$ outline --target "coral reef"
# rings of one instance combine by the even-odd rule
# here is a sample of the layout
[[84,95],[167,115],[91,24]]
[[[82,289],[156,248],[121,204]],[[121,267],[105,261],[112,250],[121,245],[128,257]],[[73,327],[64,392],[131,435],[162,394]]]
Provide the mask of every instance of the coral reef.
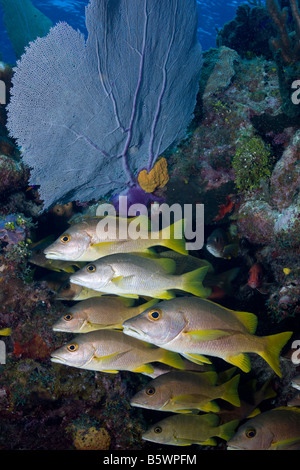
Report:
[[261,181],[269,178],[271,174],[271,168],[272,160],[270,151],[260,137],[255,136],[249,139],[245,139],[245,138],[238,143],[236,151],[232,161],[232,165],[235,171],[235,183],[238,189],[242,191],[255,189],[259,187],[261,183]]
[[[258,334],[263,335],[290,329],[299,339],[300,253],[299,182],[300,123],[290,112],[290,80],[298,74],[297,64],[290,60],[286,64],[279,49],[273,53],[266,40],[277,35],[277,30],[267,9],[259,5],[252,8],[246,5],[239,7],[236,18],[219,32],[220,47],[205,52],[195,115],[185,140],[165,151],[155,165],[140,172],[139,185],[130,189],[127,203],[165,201],[169,204],[203,203],[205,208],[205,241],[214,230],[219,228],[234,235],[238,242],[238,254],[229,258],[215,258],[205,247],[189,254],[210,262],[216,276],[222,275],[222,282],[217,286],[221,292],[216,301],[229,308],[256,313],[259,320]],[[11,328],[11,336],[0,337],[6,344],[6,363],[0,366],[0,449],[95,450],[159,449],[156,445],[141,441],[141,435],[156,419],[156,415],[130,406],[130,398],[149,381],[147,376],[126,372],[110,374],[65,367],[50,362],[50,354],[65,343],[65,334],[53,332],[52,326],[80,295],[75,285],[71,286],[67,272],[49,272],[45,266],[31,265],[31,244],[51,235],[55,238],[67,228],[70,221],[95,215],[99,199],[92,204],[86,200],[57,205],[42,214],[39,188],[28,185],[29,170],[23,165],[16,143],[8,136],[6,127],[6,109],[0,108],[0,329]],[[280,365],[284,378],[274,378],[260,357],[251,357],[252,369],[250,374],[241,376],[241,387],[246,390],[245,401],[249,395],[249,379],[261,384],[270,379],[276,394],[264,401],[261,410],[286,405],[293,395],[291,380],[299,368],[291,359],[291,351],[284,350]],[[293,44],[296,18],[295,11],[289,23],[283,23],[284,15],[278,8],[278,17],[283,28],[278,40],[286,33],[291,41],[287,50],[295,58]],[[12,72],[10,67],[2,67],[0,73],[9,94]],[[228,290],[224,289],[224,274],[234,269],[238,271]],[[225,449],[224,444],[219,444],[216,449]],[[300,110],[294,105],[294,116]],[[261,276],[257,277],[257,265]]]

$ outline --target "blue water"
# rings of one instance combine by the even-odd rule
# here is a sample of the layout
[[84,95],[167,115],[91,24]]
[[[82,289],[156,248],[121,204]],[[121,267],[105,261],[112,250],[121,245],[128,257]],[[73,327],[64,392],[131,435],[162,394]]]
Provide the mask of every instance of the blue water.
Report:
[[[198,36],[204,51],[216,46],[216,30],[235,17],[236,8],[243,3],[248,3],[244,0],[197,0],[199,11],[199,21]],[[54,24],[59,21],[65,21],[75,28],[80,30],[85,33],[86,32],[85,23],[85,7],[90,0],[32,0],[33,4],[52,20]],[[11,64],[15,64],[15,56],[6,33],[3,21],[2,10],[0,6],[0,30],[1,34],[0,41],[0,52],[3,61]]]

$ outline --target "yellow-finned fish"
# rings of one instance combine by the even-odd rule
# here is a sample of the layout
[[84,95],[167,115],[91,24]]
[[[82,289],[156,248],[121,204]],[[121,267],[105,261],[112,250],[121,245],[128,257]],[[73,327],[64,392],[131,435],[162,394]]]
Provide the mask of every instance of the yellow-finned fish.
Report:
[[201,297],[206,297],[211,293],[211,289],[203,287],[202,282],[207,272],[208,267],[204,266],[188,273],[178,276],[172,274],[176,268],[176,264],[174,260],[168,259],[153,259],[128,253],[105,256],[96,261],[85,266],[84,268],[70,276],[70,282],[76,284],[106,293],[135,298],[146,295],[158,299],[169,299],[175,297],[173,290],[177,289],[185,291]]
[[227,441],[233,435],[235,430],[238,425],[238,421],[235,421],[219,426],[219,419],[217,415],[213,414],[196,415],[174,414],[158,422],[152,426],[142,435],[142,439],[162,444],[180,446],[186,446],[194,444],[203,445],[217,445],[214,437],[218,437]]
[[100,330],[78,335],[66,345],[51,353],[51,361],[78,368],[105,372],[116,373],[121,370],[144,373],[152,373],[154,369],[150,362],[161,362],[172,366],[176,368],[184,368],[184,364],[179,354],[168,351],[162,349],[127,336],[120,330]]
[[260,337],[254,335],[257,324],[257,316],[251,313],[233,311],[211,301],[194,297],[179,297],[170,300],[157,303],[155,307],[149,309],[137,316],[123,322],[124,333],[163,348],[181,353],[191,360],[198,360],[202,362],[210,362],[205,355],[221,358],[231,364],[235,365],[245,372],[249,372],[251,368],[250,360],[246,353],[255,353],[261,356],[280,377],[279,356],[281,350],[293,334],[290,332],[285,332],[273,335]]
[[[149,248],[160,245],[166,247],[184,254],[188,253],[185,246],[185,240],[182,234],[183,221],[180,220],[158,232],[149,232],[149,218],[141,215],[133,219],[123,219],[110,216],[104,217],[95,217],[87,218],[73,225],[48,247],[44,251],[46,258],[73,261],[93,261],[107,255],[117,253],[152,253]],[[129,230],[130,224],[134,223],[136,227],[142,227],[139,231],[139,238],[135,239],[129,236],[125,239],[119,238],[119,228],[121,219]],[[98,225],[102,223],[107,223],[107,229],[100,230]],[[106,237],[109,230],[109,238]],[[109,223],[112,226],[110,230]]]
[[220,410],[219,406],[214,400],[221,398],[236,406],[240,406],[240,402],[238,394],[239,374],[223,384],[217,386],[218,375],[215,371],[207,372],[173,371],[162,375],[150,381],[141,391],[137,392],[131,400],[131,405],[138,407],[156,410],[180,413],[191,413],[199,410],[207,412],[216,412]]
[[53,326],[53,331],[60,331],[72,333],[85,333],[96,330],[105,329],[122,329],[122,323],[127,319],[140,313],[149,307],[154,306],[157,300],[155,299],[138,306],[133,306],[135,300],[119,297],[107,296],[86,299],[77,303],[68,310]]
[[228,449],[233,450],[300,450],[300,409],[295,407],[279,407],[262,413],[249,420],[238,428],[236,433],[227,443]]

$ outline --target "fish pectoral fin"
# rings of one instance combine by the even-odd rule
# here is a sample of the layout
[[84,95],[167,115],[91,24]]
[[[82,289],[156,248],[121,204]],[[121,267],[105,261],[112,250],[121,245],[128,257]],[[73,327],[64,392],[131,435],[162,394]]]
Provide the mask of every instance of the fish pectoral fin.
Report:
[[120,286],[120,284],[124,277],[125,276],[122,275],[115,277],[111,279],[111,283],[112,282],[115,284]]
[[125,354],[126,354],[127,351],[123,351],[125,352],[118,352],[105,356],[100,356],[100,357],[96,355],[93,356],[93,360],[101,362],[110,361],[110,360],[119,356],[120,357]]
[[223,357],[224,360],[238,367],[243,371],[247,373],[248,372],[251,370],[251,365],[249,357],[247,354],[242,353],[237,355],[231,356],[227,356]]
[[176,268],[176,261],[172,259],[164,258],[158,259],[160,258],[153,259],[153,261],[165,271],[165,273],[169,274],[173,274],[175,272]]
[[226,331],[220,330],[198,330],[196,331],[192,331],[185,333],[187,335],[198,341],[209,341],[216,340],[224,336],[228,336],[232,333]]
[[181,353],[185,358],[197,364],[212,364],[210,360],[204,356],[199,354],[193,354],[185,353]]
[[272,442],[271,449],[273,450],[290,449],[290,450],[294,449],[295,450],[299,450],[300,448],[300,439],[298,436],[297,438],[293,438],[277,442],[273,443]]
[[96,248],[106,247],[112,245],[116,244],[119,241],[104,241],[106,242],[102,242],[91,244],[91,247]]
[[154,371],[154,367],[150,364],[145,364],[143,365],[138,367],[132,370],[132,372],[141,373],[152,374]]
[[180,406],[185,405],[183,406],[189,410],[186,411],[193,409],[197,409],[208,412],[210,411],[212,412],[216,412],[220,410],[220,408],[216,403],[212,401],[207,401],[206,404],[204,398],[199,395],[195,394],[182,394],[184,395],[179,395],[175,397],[172,401],[176,406]]

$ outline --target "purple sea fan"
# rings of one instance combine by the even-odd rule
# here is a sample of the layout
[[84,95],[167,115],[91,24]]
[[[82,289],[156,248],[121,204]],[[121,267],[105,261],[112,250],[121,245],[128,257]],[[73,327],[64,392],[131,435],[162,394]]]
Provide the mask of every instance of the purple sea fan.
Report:
[[78,32],[65,23],[59,23],[51,29],[48,35],[31,43],[17,65],[13,81],[12,95],[8,110],[8,129],[21,147],[24,161],[31,169],[30,184],[39,185],[45,209],[57,202],[86,201],[118,193],[137,184],[136,180],[139,169],[146,168],[150,171],[159,155],[171,145],[185,137],[185,131],[192,118],[197,94],[202,60],[201,48],[196,38],[197,20],[196,0],[91,0],[86,9],[87,40]]

